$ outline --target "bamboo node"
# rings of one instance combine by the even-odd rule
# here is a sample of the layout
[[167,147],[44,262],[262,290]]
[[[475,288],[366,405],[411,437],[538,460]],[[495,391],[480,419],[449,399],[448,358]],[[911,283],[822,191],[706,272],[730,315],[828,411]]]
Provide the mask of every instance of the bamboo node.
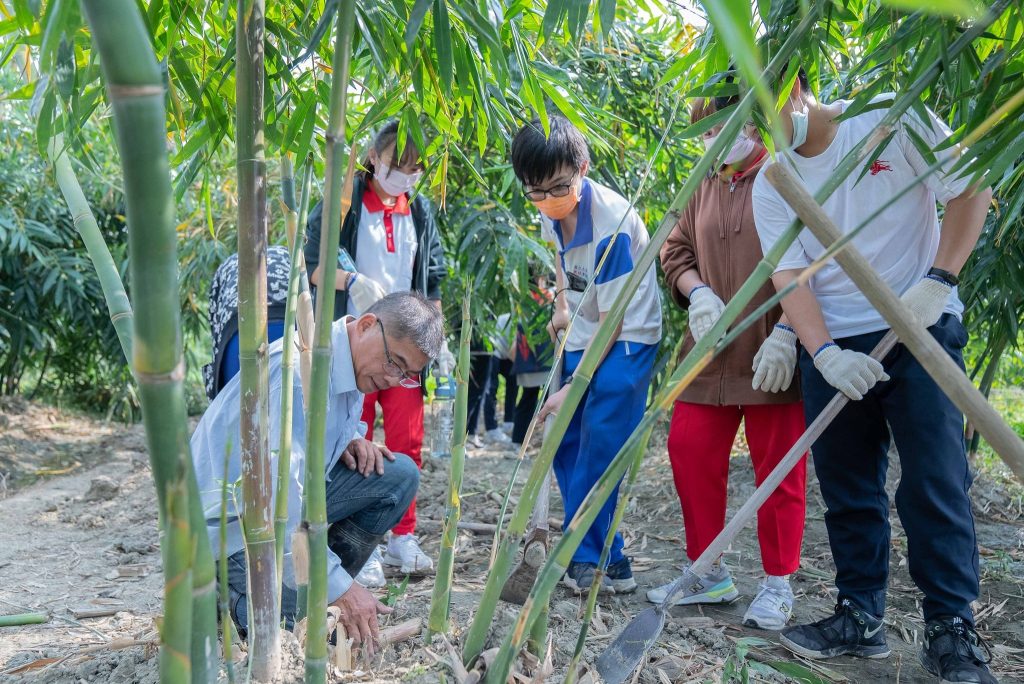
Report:
[[140,384],[147,384],[180,383],[184,381],[186,373],[185,369],[184,358],[180,356],[178,361],[174,368],[170,371],[165,373],[151,373],[135,369],[135,374],[137,379]]
[[137,98],[158,96],[163,97],[165,92],[163,85],[138,85],[108,84],[108,90],[113,99]]

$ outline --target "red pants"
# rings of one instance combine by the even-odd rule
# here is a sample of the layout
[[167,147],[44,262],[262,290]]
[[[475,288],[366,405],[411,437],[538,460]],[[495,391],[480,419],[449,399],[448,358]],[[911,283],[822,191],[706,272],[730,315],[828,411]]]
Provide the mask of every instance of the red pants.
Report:
[[[761,483],[806,430],[802,403],[738,406],[710,406],[679,401],[675,404],[667,444],[676,487],[681,502],[685,528],[687,557],[695,561],[724,527],[730,452],[741,420],[745,419],[745,430],[757,484]],[[791,574],[798,568],[804,527],[805,506],[806,457],[794,468],[758,511],[758,537],[765,574],[777,576]]]
[[[424,407],[421,389],[397,387],[365,395],[362,419],[367,425],[366,439],[372,441],[376,410],[376,404],[379,403],[383,412],[383,424],[385,435],[385,444],[390,451],[407,455],[422,469],[421,450],[424,437]],[[401,520],[391,531],[397,535],[410,534],[414,532],[416,523],[416,502],[415,497]]]

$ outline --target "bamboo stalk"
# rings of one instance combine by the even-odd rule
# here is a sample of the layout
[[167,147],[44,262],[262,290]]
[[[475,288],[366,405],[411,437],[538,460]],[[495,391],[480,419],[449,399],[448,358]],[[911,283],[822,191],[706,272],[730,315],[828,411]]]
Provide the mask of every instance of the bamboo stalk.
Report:
[[33,613],[27,613],[7,615],[0,615],[0,627],[5,627],[22,626],[34,624],[40,624],[48,622],[51,619],[48,613],[37,612]]
[[[317,297],[316,333],[313,354],[309,401],[305,484],[306,490],[305,502],[309,540],[310,573],[307,594],[307,617],[308,631],[305,649],[305,679],[308,684],[318,684],[326,681],[327,651],[326,619],[327,597],[326,558],[327,528],[325,492],[325,445],[327,393],[331,360],[331,337],[334,310],[334,296]],[[351,185],[356,152],[350,151],[344,189],[340,170],[345,166],[345,123],[350,62],[354,29],[355,0],[342,0],[338,12],[328,125],[326,136],[327,149],[326,156],[324,211],[321,226],[320,264],[323,271],[323,292],[332,293],[335,287],[340,224],[351,203]]]
[[126,360],[129,364],[132,357],[132,308],[119,273],[76,175],[70,164],[64,145],[63,134],[56,134],[50,140],[48,153],[54,166],[55,176],[72,216],[75,227],[81,237],[98,276],[111,321],[119,340]]
[[[574,380],[551,429],[551,435],[534,461],[508,528],[495,542],[490,573],[478,608],[464,642],[463,662],[468,665],[480,654],[496,609],[501,587],[508,576],[514,557],[519,537],[523,534],[540,487],[573,414],[590,382],[612,333],[622,320],[633,296],[675,224],[677,215],[696,191],[713,162],[739,132],[750,114],[754,99],[754,92],[749,92],[739,101],[733,114],[726,122],[714,145],[700,159],[674,200],[659,228],[637,260],[620,293],[584,354],[574,374]],[[794,30],[768,66],[769,73],[777,73],[788,61],[802,38],[813,25],[822,5],[818,1]],[[713,329],[718,335],[708,342],[708,347],[726,331],[723,327]],[[795,227],[786,232],[792,242],[797,233]],[[770,275],[769,271],[761,274],[760,287]],[[730,324],[739,313],[739,308],[733,308]],[[754,295],[750,291],[747,301]]]
[[185,682],[191,680],[191,635],[192,587],[191,564],[193,555],[188,512],[188,490],[185,478],[180,478],[167,493],[167,520],[162,542],[164,549],[164,571],[166,583],[164,617],[159,626],[163,646],[160,659],[160,682]]
[[264,41],[264,0],[238,0],[236,30],[236,145],[238,185],[238,300],[242,506],[242,518],[246,551],[249,612],[249,658],[251,677],[258,682],[269,682],[276,677],[280,664],[279,614],[277,610],[278,582],[276,555],[272,480],[269,447],[269,395],[267,344],[266,252],[267,248],[266,168],[263,144]]
[[[575,648],[566,672],[564,684],[574,684],[577,679],[577,670],[584,648],[592,617],[615,535],[623,520],[630,493],[639,473],[645,451],[653,429],[648,429],[635,448],[633,459],[627,477],[619,495],[619,499],[614,512],[612,522],[605,539],[597,569],[590,587],[586,607],[582,618]],[[542,612],[534,624],[539,624],[546,620]],[[531,631],[530,641],[535,639]]]
[[462,307],[462,325],[460,336],[459,357],[456,372],[456,391],[454,411],[454,442],[451,449],[448,495],[442,529],[442,539],[425,638],[425,643],[429,645],[434,634],[448,635],[450,628],[450,606],[456,544],[458,533],[458,524],[461,517],[461,494],[467,434],[466,427],[468,403],[468,386],[470,367],[470,343],[472,328],[470,317],[470,289],[467,284]]
[[[275,565],[279,576],[275,586],[277,593],[277,610],[280,615],[282,583],[284,572],[283,552],[288,518],[288,491],[290,478],[293,401],[295,316],[300,276],[298,261],[302,254],[302,240],[297,228],[300,224],[295,208],[293,166],[290,155],[286,154],[282,159],[282,194],[285,211],[286,226],[291,244],[289,282],[282,343],[281,372],[281,399],[277,477],[275,500]],[[312,175],[312,164],[308,164],[305,170],[302,190],[303,206],[307,203]]]
[[[867,260],[851,245],[835,257],[847,274],[890,325],[901,340],[950,399],[970,420],[1020,480],[1024,481],[1024,442],[1004,421],[930,333],[918,323],[912,313],[873,269]],[[775,164],[765,171],[767,178],[822,244],[827,246],[843,237],[840,231],[795,175],[785,165]]]
[[234,684],[235,680],[234,666],[232,656],[232,632],[233,620],[230,614],[229,601],[227,536],[227,513],[229,484],[227,476],[230,460],[231,450],[230,443],[225,449],[223,468],[223,479],[221,483],[221,504],[219,524],[219,547],[218,551],[219,563],[219,611],[225,667],[229,684]]
[[[173,575],[165,570],[175,561],[167,557],[171,543],[164,543],[165,611],[161,635],[161,660],[178,660],[176,676],[168,681],[186,681],[190,665],[193,681],[206,681],[214,675],[216,598],[206,580],[213,575],[212,555],[204,524],[196,526],[203,517],[191,464],[183,391],[184,365],[182,354],[177,287],[167,285],[177,283],[174,210],[165,136],[166,117],[163,80],[138,5],[130,0],[84,0],[82,4],[94,43],[99,53],[109,99],[112,105],[123,174],[127,210],[131,283],[135,301],[133,322],[132,371],[138,383],[149,452],[166,542],[172,532],[188,531],[190,558],[194,552],[195,570],[187,591],[173,585]],[[178,492],[178,508],[169,510],[169,492]],[[188,505],[188,519],[183,519],[181,505]]]

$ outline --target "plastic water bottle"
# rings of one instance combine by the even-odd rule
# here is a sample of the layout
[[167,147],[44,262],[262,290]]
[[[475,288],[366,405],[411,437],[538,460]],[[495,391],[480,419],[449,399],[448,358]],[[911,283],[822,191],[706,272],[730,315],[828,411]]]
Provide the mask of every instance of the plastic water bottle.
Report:
[[438,376],[433,398],[437,408],[435,412],[435,416],[431,447],[431,456],[439,458],[450,458],[454,424],[454,414],[455,383],[452,377]]

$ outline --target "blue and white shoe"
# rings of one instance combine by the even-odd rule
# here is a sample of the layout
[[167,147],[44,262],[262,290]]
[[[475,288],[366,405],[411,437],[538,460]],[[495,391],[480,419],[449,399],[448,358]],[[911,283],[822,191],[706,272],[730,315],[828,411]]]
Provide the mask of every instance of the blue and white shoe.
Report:
[[[724,563],[714,565],[710,572],[700,577],[698,582],[685,587],[682,593],[673,601],[673,605],[709,604],[728,603],[737,599],[739,595],[727,567]],[[646,595],[649,602],[660,604],[665,600],[674,581],[647,591]]]

